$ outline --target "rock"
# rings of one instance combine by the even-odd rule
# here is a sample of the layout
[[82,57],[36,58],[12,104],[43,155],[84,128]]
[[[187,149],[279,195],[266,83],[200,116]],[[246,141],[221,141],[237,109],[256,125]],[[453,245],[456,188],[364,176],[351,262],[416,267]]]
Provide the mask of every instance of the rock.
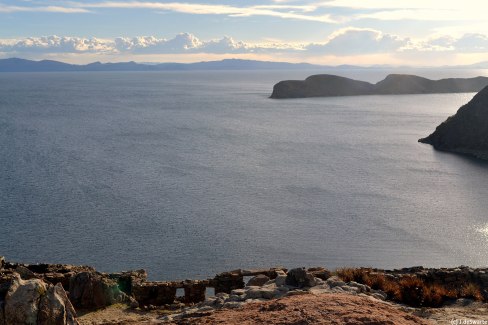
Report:
[[345,282],[340,279],[340,278],[336,276],[333,276],[331,277],[325,281],[327,285],[331,288],[337,287],[341,287],[345,285]]
[[50,286],[47,291],[42,297],[39,304],[39,310],[37,320],[37,325],[74,325],[78,324],[76,317],[76,313],[61,284],[59,283],[54,286]]
[[322,267],[315,267],[313,268],[309,268],[307,271],[313,275],[314,277],[324,281],[331,277],[332,275],[332,273],[328,270]]
[[37,324],[38,325],[77,325],[76,313],[61,284],[55,286],[47,284],[43,280],[39,279],[22,280],[18,274],[15,274],[13,282],[6,296],[3,310],[4,316],[5,325]]
[[347,282],[347,286],[359,289],[357,291],[357,292],[362,293],[366,293],[371,291],[371,288],[366,285],[362,284],[352,281],[348,283]]
[[27,280],[22,280],[18,274],[17,274],[5,298],[5,323],[9,325],[12,324],[37,324],[37,318],[41,296],[45,294],[47,290],[46,284],[41,280],[37,279]]
[[134,297],[129,297],[130,301],[129,306],[131,309],[135,309],[139,307],[139,305],[138,301],[133,298]]
[[244,295],[246,292],[246,290],[244,289],[235,289],[231,291],[231,295],[235,295],[240,296]]
[[241,308],[243,304],[243,302],[231,301],[227,302],[225,302],[222,307],[223,308],[230,309],[234,309]]
[[285,293],[284,292],[279,290],[278,289],[275,285],[268,285],[270,286],[256,287],[249,287],[246,292],[245,296],[245,300],[252,299],[271,299],[276,298],[281,296]]
[[129,302],[129,297],[119,289],[115,280],[103,276],[97,272],[80,272],[70,279],[69,293],[69,297],[74,306],[78,308],[89,309],[97,309],[117,303]]
[[268,276],[260,274],[260,275],[255,276],[249,280],[246,286],[261,286],[263,285],[271,279]]
[[25,267],[21,265],[20,265],[15,268],[15,272],[18,273],[23,280],[35,279],[38,278],[32,271]]
[[383,300],[383,301],[387,299],[387,294],[385,292],[378,290],[376,291],[371,293],[371,297],[372,296],[377,299],[382,300]]
[[419,142],[430,144],[436,149],[446,151],[468,154],[479,158],[488,159],[488,87],[486,87],[473,97],[473,99],[459,109],[455,115],[450,117],[444,122],[438,126],[432,134],[425,138],[419,139]]
[[288,270],[287,276],[285,280],[286,285],[300,288],[307,287],[311,287],[315,285],[316,283],[314,278],[312,274],[308,273],[304,268],[296,268],[289,271]]
[[280,287],[285,285],[286,283],[286,278],[287,278],[286,274],[282,274],[284,275],[279,275],[275,278],[275,282],[276,286]]
[[390,74],[383,80],[375,84],[351,79],[334,75],[323,74],[310,76],[303,81],[293,80],[281,81],[274,85],[271,97],[276,99],[289,98],[319,97],[336,96],[372,95],[391,94],[413,94],[446,93],[476,92],[488,85],[488,78],[484,77],[468,78],[464,79],[460,78],[453,78],[437,80],[432,80],[412,75]]
[[5,263],[5,259],[4,256],[0,256],[0,270],[3,270],[4,268]]
[[311,287],[309,290],[310,293],[318,295],[319,294],[328,293],[332,291],[328,285],[319,285],[317,286]]

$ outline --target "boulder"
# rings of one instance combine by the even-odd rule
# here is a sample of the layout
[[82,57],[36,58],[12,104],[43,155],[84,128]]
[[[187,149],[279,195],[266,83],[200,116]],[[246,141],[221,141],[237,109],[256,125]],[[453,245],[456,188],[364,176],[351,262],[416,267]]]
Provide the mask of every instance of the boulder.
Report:
[[305,268],[296,268],[289,271],[288,272],[285,280],[285,284],[291,286],[300,288],[307,287],[312,287],[316,285],[315,279],[312,274],[306,271]]
[[117,303],[129,302],[129,297],[118,288],[117,281],[104,276],[97,272],[82,272],[77,274],[70,279],[69,292],[69,299],[75,307],[92,310],[102,308]]
[[67,296],[61,284],[54,286],[46,283],[40,279],[22,280],[19,274],[15,273],[9,290],[5,298],[5,301],[0,303],[0,325],[28,325],[32,324],[43,325],[78,325],[76,318],[76,313]]
[[0,256],[0,270],[4,269],[5,261],[5,260],[4,256]]
[[37,279],[27,280],[22,280],[18,274],[16,274],[13,282],[5,298],[5,307],[4,311],[5,317],[5,322],[7,325],[28,324],[37,325],[37,318],[41,297],[46,294],[47,288],[46,284],[41,280]]
[[39,304],[39,308],[37,320],[37,325],[77,325],[78,323],[76,319],[76,313],[61,284],[59,283],[54,286],[50,286],[47,291],[42,297]]
[[248,281],[247,286],[261,286],[263,285],[271,279],[268,276],[260,274],[260,275],[255,276]]

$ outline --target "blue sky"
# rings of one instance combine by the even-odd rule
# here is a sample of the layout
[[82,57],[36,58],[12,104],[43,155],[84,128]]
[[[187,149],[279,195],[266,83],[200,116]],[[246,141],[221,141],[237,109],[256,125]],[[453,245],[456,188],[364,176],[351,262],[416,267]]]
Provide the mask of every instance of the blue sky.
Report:
[[382,0],[333,0],[323,1],[301,0],[249,0],[125,1],[95,0],[84,1],[34,0],[0,0],[0,57],[20,57],[32,59],[54,59],[76,63],[84,63],[94,61],[188,62],[234,58],[331,64],[398,64],[421,65],[467,64],[488,60],[488,20],[485,16],[488,8],[488,1],[417,0],[404,1]]

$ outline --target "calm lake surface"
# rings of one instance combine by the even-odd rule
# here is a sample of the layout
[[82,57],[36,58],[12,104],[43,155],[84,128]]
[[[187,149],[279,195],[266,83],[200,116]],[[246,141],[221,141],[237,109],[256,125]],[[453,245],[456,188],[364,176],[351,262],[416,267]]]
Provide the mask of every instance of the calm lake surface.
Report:
[[[237,268],[284,265],[289,267],[322,265],[330,268],[359,265],[391,268],[416,265],[435,266],[488,266],[488,164],[471,158],[434,151],[431,146],[417,143],[418,139],[431,133],[436,126],[473,97],[474,93],[458,94],[371,96],[285,100],[268,100],[274,82],[285,79],[300,79],[319,71],[228,71],[224,72],[44,73],[0,74],[0,253],[11,261],[89,264],[104,272],[145,267],[152,279],[198,278]],[[413,72],[428,77],[488,75],[487,71],[426,70]],[[387,71],[353,70],[339,74],[375,82],[386,77]]]

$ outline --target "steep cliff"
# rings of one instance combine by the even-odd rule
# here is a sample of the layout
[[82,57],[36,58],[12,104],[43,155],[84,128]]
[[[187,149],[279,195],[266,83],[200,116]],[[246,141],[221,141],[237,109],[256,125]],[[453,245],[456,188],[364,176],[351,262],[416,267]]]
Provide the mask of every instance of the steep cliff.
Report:
[[454,116],[449,117],[446,121],[439,125],[432,134],[425,138],[420,139],[419,142],[431,144],[437,149],[468,154],[484,159],[488,159],[488,87],[486,87],[477,94],[465,105],[460,108]]

